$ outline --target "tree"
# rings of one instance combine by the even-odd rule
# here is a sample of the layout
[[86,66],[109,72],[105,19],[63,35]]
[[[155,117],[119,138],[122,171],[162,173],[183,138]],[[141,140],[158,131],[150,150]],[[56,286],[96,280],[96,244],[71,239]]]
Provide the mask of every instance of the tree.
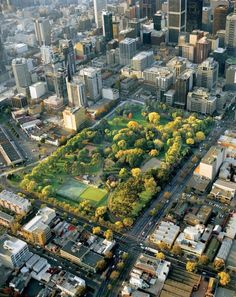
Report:
[[216,259],[214,262],[214,267],[216,270],[220,270],[224,267],[225,263],[223,259]]
[[107,207],[105,206],[100,206],[102,207],[98,207],[95,212],[95,216],[96,218],[101,217],[107,212]]
[[171,194],[169,193],[171,192],[166,191],[165,193],[164,191],[163,198],[167,200],[168,199],[169,199]]
[[160,120],[160,115],[159,114],[155,112],[152,112],[148,114],[148,119],[150,123],[157,124]]
[[116,223],[115,221],[115,226],[120,232],[124,227],[124,226],[122,222],[121,221],[117,221]]
[[104,237],[108,240],[112,240],[113,238],[113,234],[112,230],[108,229],[104,232]]
[[119,176],[120,178],[124,178],[128,177],[129,173],[127,169],[125,168],[121,168],[119,172]]
[[158,247],[162,250],[167,250],[168,249],[168,245],[164,242],[160,242],[159,244],[158,242]]
[[182,250],[180,246],[176,244],[176,245],[173,246],[171,250],[171,252],[175,255],[181,255],[182,254]]
[[195,136],[195,138],[197,142],[201,142],[201,141],[205,140],[205,135],[202,131],[198,131]]
[[96,270],[99,271],[104,271],[106,268],[107,264],[105,260],[103,259],[99,260],[96,264]]
[[111,274],[110,275],[110,279],[112,280],[116,280],[119,276],[119,272],[114,270],[114,272],[113,270]]
[[199,264],[202,265],[207,265],[209,261],[209,260],[208,256],[204,255],[200,256],[200,257],[198,261]]
[[124,226],[129,227],[131,227],[133,224],[133,219],[131,218],[124,218],[123,221]]
[[82,286],[80,286],[77,288],[76,295],[74,296],[79,297],[85,296],[86,291],[86,287]]
[[149,152],[149,154],[151,157],[155,157],[158,156],[159,152],[157,151],[159,150],[153,149]]
[[140,126],[139,125],[136,121],[129,121],[127,125],[128,128],[131,129],[136,129]]
[[230,280],[230,276],[227,272],[221,271],[223,272],[218,273],[218,275],[220,279],[220,284],[223,286],[225,286],[229,284]]
[[197,264],[196,262],[188,261],[186,264],[186,270],[189,272],[194,272],[196,270]]
[[118,270],[122,270],[124,267],[124,263],[125,262],[121,261],[117,263],[117,268]]
[[99,226],[95,226],[97,227],[93,227],[92,231],[94,235],[97,235],[101,233],[101,227]]
[[135,178],[139,177],[141,174],[141,169],[139,168],[133,168],[131,171],[132,176]]
[[156,258],[160,260],[164,260],[165,258],[165,254],[163,252],[159,252],[156,254]]
[[190,145],[194,145],[194,139],[192,138],[187,138],[186,140],[186,144]]

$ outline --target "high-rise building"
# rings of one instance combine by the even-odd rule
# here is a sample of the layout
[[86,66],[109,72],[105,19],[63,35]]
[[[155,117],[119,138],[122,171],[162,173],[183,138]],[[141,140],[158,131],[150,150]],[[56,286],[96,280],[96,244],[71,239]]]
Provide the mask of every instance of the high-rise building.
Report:
[[90,100],[96,101],[101,98],[102,92],[102,81],[101,70],[98,68],[90,67],[88,67],[81,70],[80,71],[80,76],[85,85],[85,87],[86,93]]
[[187,20],[186,29],[188,32],[192,32],[192,30],[197,29],[201,29],[202,25],[202,18],[203,4],[203,0],[187,0]]
[[63,111],[63,115],[64,127],[69,130],[76,131],[85,123],[87,119],[85,111],[85,110],[86,109],[77,107],[73,108],[68,107]]
[[196,83],[198,87],[201,87],[206,88],[210,90],[216,87],[217,82],[218,78],[218,69],[219,67],[218,62],[217,62],[212,58],[210,57],[198,65],[197,72],[197,78]]
[[202,63],[205,59],[207,59],[211,50],[211,44],[207,38],[206,37],[202,37],[202,38],[198,40],[196,44],[195,55],[195,63],[200,64],[198,63]]
[[99,28],[103,27],[102,26],[102,10],[106,9],[107,7],[107,1],[105,0],[94,0],[94,11],[96,27]]
[[195,76],[195,71],[191,69],[187,69],[179,75],[176,80],[175,87],[175,98],[174,102],[175,106],[185,109],[187,101],[187,96],[188,92],[192,90],[194,84]]
[[187,0],[168,0],[167,5],[168,24],[169,36],[168,40],[169,42],[174,44],[178,43],[178,39],[180,32],[185,32],[186,30],[186,22],[187,4]]
[[211,32],[212,30],[211,16],[212,12],[212,8],[209,6],[205,6],[203,7],[202,16],[202,30],[203,30],[207,32]]
[[56,70],[53,75],[53,83],[55,92],[58,98],[60,98],[64,100],[67,98],[67,94],[66,79],[66,73],[65,69],[61,68],[57,70]]
[[123,65],[127,65],[131,63],[131,59],[133,58],[136,53],[136,39],[132,38],[126,38],[119,43],[120,55],[120,64]]
[[27,92],[28,87],[31,85],[31,75],[28,69],[28,66],[27,59],[23,58],[17,58],[12,60],[12,67],[18,93],[21,93],[26,94]]
[[47,46],[43,45],[43,47],[42,45],[40,49],[41,53],[41,58],[44,65],[52,63],[53,59],[53,50],[51,46]]
[[113,28],[112,17],[112,13],[107,11],[108,10],[103,10],[102,13],[102,20],[103,36],[105,37],[106,41],[109,41],[113,39]]
[[27,243],[15,237],[9,235],[5,233],[0,238],[0,260],[3,265],[9,268],[19,268],[29,259],[30,255],[29,249]]
[[225,89],[227,90],[236,91],[236,65],[232,65],[228,67],[226,71],[226,80]]
[[36,39],[38,42],[39,46],[46,45],[50,45],[51,43],[51,26],[48,19],[44,18],[34,19],[34,24]]
[[164,13],[162,11],[158,11],[154,14],[153,18],[154,30],[159,31],[161,30],[165,23]]
[[78,76],[73,76],[71,80],[70,81],[67,77],[67,84],[68,102],[70,107],[86,107],[87,105],[87,99],[85,93],[85,86]]
[[225,30],[226,23],[226,19],[228,12],[228,6],[226,5],[219,5],[215,8],[213,18],[213,34],[215,34],[220,30]]
[[[4,48],[3,44],[1,40],[1,35],[0,36],[0,74],[5,72],[5,55]],[[1,30],[0,32],[1,33]]]
[[141,0],[140,3],[140,7],[141,17],[143,18],[145,17],[152,18],[155,13],[156,13],[157,9],[157,1],[155,0]]
[[226,30],[225,41],[225,45],[229,54],[233,56],[234,55],[235,57],[236,53],[236,4],[235,2],[234,12],[229,14],[226,19]]
[[74,48],[71,40],[66,39],[64,40],[60,40],[59,42],[59,46],[64,56],[65,62],[65,66],[67,70],[71,76],[76,72],[75,55]]
[[144,51],[142,52],[141,52],[132,58],[132,68],[137,71],[142,71],[146,68],[151,66],[152,65],[154,60],[153,59],[153,52],[151,51]]

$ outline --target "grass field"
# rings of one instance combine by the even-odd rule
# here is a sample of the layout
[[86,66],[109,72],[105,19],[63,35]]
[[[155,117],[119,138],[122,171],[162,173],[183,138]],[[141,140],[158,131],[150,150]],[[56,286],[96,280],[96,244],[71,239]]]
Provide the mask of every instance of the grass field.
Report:
[[75,205],[80,202],[84,200],[88,200],[92,203],[91,204],[97,207],[102,205],[106,205],[108,194],[106,190],[95,188],[96,187],[86,185],[81,182],[74,179],[70,178],[57,190],[58,199],[69,203]]

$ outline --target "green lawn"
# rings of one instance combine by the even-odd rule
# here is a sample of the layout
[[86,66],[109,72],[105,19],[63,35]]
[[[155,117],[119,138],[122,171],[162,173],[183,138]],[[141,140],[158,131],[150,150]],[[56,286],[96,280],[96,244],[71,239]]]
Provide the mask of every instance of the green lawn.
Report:
[[56,195],[57,193],[58,200],[64,201],[74,205],[84,200],[88,200],[92,203],[91,204],[97,207],[97,206],[106,205],[107,199],[108,194],[106,190],[95,188],[96,187],[86,185],[81,182],[76,180],[72,178],[70,178],[66,180],[66,181],[57,191]]
[[93,204],[97,206],[99,206],[106,205],[107,199],[108,194],[106,190],[99,189],[94,187],[89,187],[80,195],[80,199],[87,200],[88,200]]

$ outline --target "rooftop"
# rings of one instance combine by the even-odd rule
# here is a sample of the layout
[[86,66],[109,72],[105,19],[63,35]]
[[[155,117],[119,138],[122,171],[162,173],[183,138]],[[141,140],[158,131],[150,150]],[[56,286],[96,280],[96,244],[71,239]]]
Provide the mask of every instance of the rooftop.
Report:
[[3,254],[7,256],[12,257],[10,256],[16,254],[19,252],[26,246],[27,246],[27,243],[21,240],[11,236],[7,234],[5,234],[0,237],[0,254]]

